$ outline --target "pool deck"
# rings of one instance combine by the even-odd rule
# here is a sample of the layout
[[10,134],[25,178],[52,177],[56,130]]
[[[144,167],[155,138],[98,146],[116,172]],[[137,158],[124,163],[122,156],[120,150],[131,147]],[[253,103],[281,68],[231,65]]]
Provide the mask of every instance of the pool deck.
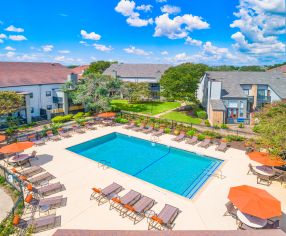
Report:
[[[103,188],[113,182],[120,184],[126,189],[118,195],[122,195],[131,189],[141,192],[141,193],[154,199],[158,203],[152,208],[158,213],[166,203],[177,207],[182,211],[176,220],[174,230],[232,230],[237,228],[235,220],[229,216],[222,216],[225,212],[225,203],[228,201],[227,196],[230,187],[245,184],[265,189],[282,202],[283,215],[281,221],[281,228],[286,232],[286,189],[282,187],[279,183],[273,182],[271,186],[257,185],[255,176],[246,174],[248,170],[249,159],[243,151],[231,148],[224,153],[216,151],[214,145],[206,149],[195,146],[188,145],[183,142],[178,143],[171,140],[174,136],[170,135],[164,135],[159,138],[159,143],[213,157],[225,160],[216,173],[223,176],[221,178],[213,175],[192,199],[188,199],[118,171],[111,168],[103,169],[98,167],[98,164],[94,161],[66,150],[66,148],[112,132],[117,132],[149,140],[151,136],[142,133],[124,129],[120,126],[116,127],[98,127],[98,130],[92,131],[88,131],[83,134],[74,134],[73,137],[56,142],[49,141],[46,145],[32,148],[25,152],[30,153],[34,150],[38,151],[39,160],[33,160],[33,164],[40,165],[56,177],[52,182],[57,182],[59,181],[65,185],[66,191],[51,196],[62,195],[67,198],[67,205],[56,210],[56,214],[62,216],[61,229],[68,229],[127,230],[147,230],[147,223],[146,218],[134,226],[132,221],[127,218],[120,217],[118,212],[114,210],[109,210],[109,203],[100,206],[93,200],[89,199],[93,187]],[[55,229],[39,233],[39,235],[50,235],[57,230]]]

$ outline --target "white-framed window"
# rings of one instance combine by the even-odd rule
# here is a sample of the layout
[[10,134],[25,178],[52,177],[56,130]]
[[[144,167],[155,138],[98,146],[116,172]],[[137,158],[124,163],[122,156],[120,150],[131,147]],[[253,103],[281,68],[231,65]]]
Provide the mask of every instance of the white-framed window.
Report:
[[236,101],[229,101],[228,103],[228,107],[231,108],[238,108],[238,102]]
[[46,95],[47,97],[51,96],[51,91],[46,91]]
[[249,94],[249,89],[243,89],[243,93],[248,96]]

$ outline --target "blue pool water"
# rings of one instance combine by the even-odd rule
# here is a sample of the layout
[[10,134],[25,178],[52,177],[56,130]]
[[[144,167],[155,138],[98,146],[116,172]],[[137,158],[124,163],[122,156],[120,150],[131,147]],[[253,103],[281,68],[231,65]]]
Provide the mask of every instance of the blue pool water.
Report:
[[117,133],[112,133],[68,148],[66,149],[100,163],[105,164],[113,168],[168,190],[188,198],[192,198],[195,194],[202,186],[210,176],[220,165],[222,161],[217,159],[178,149],[155,143],[145,140]]

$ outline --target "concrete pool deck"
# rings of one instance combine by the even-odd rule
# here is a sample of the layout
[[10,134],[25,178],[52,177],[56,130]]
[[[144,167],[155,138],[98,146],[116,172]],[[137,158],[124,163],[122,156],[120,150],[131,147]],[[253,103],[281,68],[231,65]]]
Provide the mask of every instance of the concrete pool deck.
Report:
[[[226,210],[225,203],[228,201],[227,196],[230,187],[245,184],[264,189],[281,201],[283,214],[281,221],[281,227],[285,232],[286,228],[286,189],[282,187],[279,183],[275,182],[270,186],[257,185],[255,176],[246,174],[248,170],[249,159],[243,151],[231,148],[224,153],[215,151],[214,145],[206,149],[195,146],[188,145],[183,142],[179,143],[171,140],[174,136],[170,135],[164,135],[159,138],[159,143],[217,158],[224,160],[224,162],[216,173],[224,177],[220,178],[216,175],[211,177],[195,196],[193,199],[188,199],[118,171],[111,168],[104,169],[98,167],[97,162],[68,151],[66,148],[112,132],[117,132],[149,140],[151,136],[142,133],[124,129],[120,126],[116,127],[98,127],[98,130],[92,131],[88,131],[83,134],[74,134],[73,137],[56,142],[49,141],[46,145],[32,148],[25,152],[30,153],[34,150],[38,151],[39,160],[33,160],[33,164],[40,165],[57,178],[50,183],[59,181],[65,185],[66,191],[51,196],[62,195],[67,198],[67,205],[56,210],[56,214],[61,216],[62,221],[61,226],[62,229],[88,229],[111,230],[147,230],[147,223],[146,218],[134,226],[132,221],[127,218],[120,217],[118,212],[109,210],[109,203],[99,206],[96,202],[89,199],[93,187],[103,188],[113,182],[120,184],[126,189],[118,195],[122,195],[131,189],[138,191],[145,195],[154,199],[158,203],[152,208],[155,212],[159,212],[167,203],[177,207],[182,211],[176,220],[174,230],[232,230],[237,228],[235,220],[229,216],[223,216]],[[57,230],[55,229],[39,233],[42,235],[50,235]],[[39,217],[37,213],[34,217]]]

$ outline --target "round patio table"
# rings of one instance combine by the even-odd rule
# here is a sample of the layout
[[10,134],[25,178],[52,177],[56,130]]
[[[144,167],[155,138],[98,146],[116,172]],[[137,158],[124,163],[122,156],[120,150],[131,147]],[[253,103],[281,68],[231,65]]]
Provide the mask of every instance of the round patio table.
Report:
[[27,154],[18,154],[20,155],[13,156],[13,157],[9,159],[9,162],[16,163],[29,159],[31,157]]
[[238,210],[237,212],[237,216],[240,221],[248,226],[252,228],[262,228],[267,224],[267,220],[256,217],[242,212]]
[[258,166],[254,167],[255,171],[260,174],[266,176],[274,176],[275,174],[275,172],[271,167],[263,165],[264,166]]

